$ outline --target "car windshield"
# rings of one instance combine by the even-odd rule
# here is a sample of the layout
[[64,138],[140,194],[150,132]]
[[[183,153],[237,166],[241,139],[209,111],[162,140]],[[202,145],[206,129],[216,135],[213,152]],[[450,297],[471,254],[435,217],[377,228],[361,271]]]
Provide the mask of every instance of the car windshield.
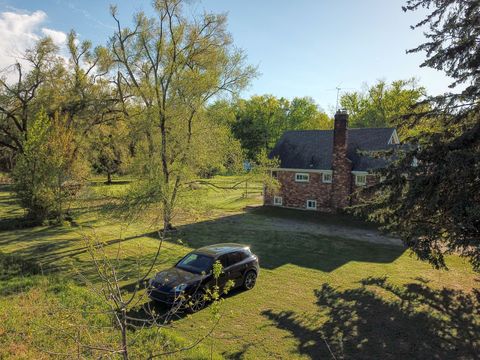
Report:
[[211,270],[213,263],[213,258],[205,255],[194,253],[190,253],[177,263],[176,267],[194,273],[201,274],[202,272],[207,273]]

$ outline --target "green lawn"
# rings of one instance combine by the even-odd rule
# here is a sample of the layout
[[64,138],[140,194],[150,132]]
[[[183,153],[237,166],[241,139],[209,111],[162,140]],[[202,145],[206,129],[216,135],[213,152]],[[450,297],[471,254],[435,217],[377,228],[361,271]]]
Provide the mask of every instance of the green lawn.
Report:
[[[195,205],[196,211],[180,211],[175,219],[179,231],[165,243],[156,270],[166,267],[193,248],[219,242],[237,242],[249,244],[254,252],[259,255],[262,270],[256,287],[250,292],[235,291],[227,297],[222,309],[223,317],[210,338],[203,342],[199,351],[180,355],[189,358],[209,356],[210,351],[230,359],[258,359],[333,358],[332,353],[337,358],[418,359],[475,358],[480,351],[480,328],[479,299],[474,290],[480,280],[463,260],[455,256],[448,257],[449,271],[439,271],[417,260],[401,247],[360,241],[355,236],[357,230],[376,232],[373,227],[345,216],[322,215],[288,210],[258,208],[260,187],[249,185],[249,196],[244,197],[244,188],[228,191],[198,189],[190,192],[183,201]],[[70,292],[89,300],[80,284],[52,289],[51,278],[76,280],[76,271],[94,279],[91,263],[81,238],[81,232],[95,230],[109,245],[113,255],[120,246],[122,253],[121,270],[133,279],[138,260],[145,267],[159,244],[155,229],[148,221],[137,221],[125,229],[108,216],[106,200],[121,193],[130,185],[127,181],[108,187],[97,181],[93,182],[75,207],[76,223],[71,226],[46,226],[16,230],[14,219],[22,214],[5,184],[0,189],[0,251],[40,263],[46,275],[20,276],[0,279],[0,311],[5,310],[4,323],[0,325],[0,358],[21,354],[30,354],[33,334],[23,327],[28,325],[28,311],[21,312],[19,308],[32,301],[43,302],[37,298],[44,291],[48,301],[68,302]],[[206,332],[211,315],[207,309],[199,313],[172,322],[167,330],[179,338],[179,343],[189,343]],[[341,228],[344,236],[333,236],[311,231],[312,227]],[[215,179],[217,186],[235,183],[239,178],[220,177]],[[128,290],[132,280],[125,279],[123,286]],[[18,349],[20,339],[24,344]]]

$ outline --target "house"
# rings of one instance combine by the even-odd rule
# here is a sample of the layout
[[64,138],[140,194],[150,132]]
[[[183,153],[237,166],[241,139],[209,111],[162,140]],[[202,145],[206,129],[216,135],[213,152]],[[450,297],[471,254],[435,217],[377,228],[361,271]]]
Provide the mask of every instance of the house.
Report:
[[340,110],[335,115],[334,130],[314,130],[288,131],[284,133],[270,154],[271,158],[278,158],[280,162],[280,167],[272,170],[272,176],[277,178],[280,188],[274,193],[266,191],[264,195],[264,204],[292,208],[325,211],[335,211],[351,205],[355,202],[355,194],[360,187],[372,184],[378,180],[370,171],[387,165],[385,159],[368,156],[365,152],[383,150],[398,146],[399,139],[395,128],[370,128],[348,129],[348,112]]

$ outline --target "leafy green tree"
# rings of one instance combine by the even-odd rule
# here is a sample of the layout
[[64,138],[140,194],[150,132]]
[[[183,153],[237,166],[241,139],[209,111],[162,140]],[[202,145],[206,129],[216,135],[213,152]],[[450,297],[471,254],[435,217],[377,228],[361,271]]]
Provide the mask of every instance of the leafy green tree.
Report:
[[18,195],[30,218],[40,221],[51,218],[56,218],[59,222],[63,219],[65,212],[65,206],[68,200],[78,189],[84,176],[85,167],[81,166],[75,157],[73,142],[74,134],[65,127],[65,122],[57,116],[52,122],[43,110],[30,123],[30,130],[27,138],[21,143],[23,151],[18,157],[13,171],[14,189]]
[[238,139],[236,139],[232,132],[232,127],[236,119],[235,108],[232,102],[222,99],[211,104],[204,110],[204,119],[205,139],[211,139],[209,149],[219,149],[215,153],[213,158],[217,161],[207,161],[205,169],[200,177],[209,177],[218,173],[237,174],[243,171],[244,152]]
[[[90,42],[78,42],[75,32],[70,32],[68,39],[69,57],[68,62],[59,54],[59,50],[48,37],[39,40],[33,48],[26,51],[24,57],[26,64],[16,63],[10,69],[16,77],[7,81],[4,75],[0,80],[0,149],[5,150],[12,167],[16,167],[16,162],[19,158],[21,162],[16,170],[17,175],[20,169],[26,170],[31,163],[53,166],[51,162],[55,159],[61,161],[67,152],[71,163],[68,167],[72,169],[82,165],[81,156],[87,144],[86,139],[95,127],[108,122],[113,122],[123,110],[106,76],[107,62],[108,58],[104,49],[100,48],[93,49]],[[60,190],[56,191],[57,204],[61,207],[52,211],[52,205],[45,199],[45,208],[42,208],[42,201],[36,201],[39,189],[45,179],[45,197],[52,195],[48,176],[43,178],[39,169],[35,168],[38,177],[29,182],[21,177],[14,177],[17,187],[25,196],[29,191],[32,196],[27,196],[28,201],[22,201],[28,208],[29,216],[43,218],[55,215],[60,219],[63,211],[61,205],[63,196]],[[31,140],[40,141],[42,136],[36,139],[39,123],[46,123],[45,117],[49,119],[51,129],[67,134],[70,142],[69,149],[58,143],[63,137],[48,139],[53,143],[47,151],[59,151],[59,154],[51,154],[46,158],[41,158],[44,154],[40,152],[34,161],[35,153],[26,153],[24,146],[30,146]],[[37,120],[40,113],[43,120]],[[39,215],[33,214],[38,210]],[[26,189],[29,184],[32,188]]]
[[238,174],[242,171],[244,158],[242,149],[239,141],[234,138],[229,127],[225,125],[218,124],[207,118],[197,123],[196,135],[192,140],[192,149],[195,153],[195,164],[191,164],[195,171],[191,177],[209,178],[215,175],[222,173]]
[[[198,138],[198,123],[202,121],[202,112],[210,100],[223,93],[235,93],[244,87],[256,72],[254,68],[245,65],[245,56],[241,51],[233,47],[232,40],[226,29],[226,16],[209,14],[186,16],[183,11],[184,0],[158,0],[153,3],[155,17],[148,18],[143,12],[135,15],[133,29],[121,27],[116,8],[112,7],[112,15],[118,27],[111,39],[109,49],[112,62],[118,70],[115,80],[118,94],[125,108],[135,102],[141,109],[140,118],[143,124],[142,129],[144,136],[140,145],[137,160],[140,178],[135,194],[145,197],[135,199],[134,204],[157,203],[165,229],[171,229],[174,212],[179,194],[198,173],[200,167],[197,161],[199,150],[196,145],[203,144]],[[128,116],[133,117],[133,113],[129,111]]]
[[236,121],[233,125],[233,132],[236,138],[240,140],[248,158],[254,160],[262,149],[268,150],[272,148],[285,129],[287,124],[288,100],[282,98],[279,99],[271,95],[265,95],[261,96],[254,96],[247,100],[241,100],[237,103],[236,110]]
[[290,103],[288,114],[288,124],[286,130],[324,130],[333,129],[333,119],[321,110],[312,98],[306,97],[301,98],[295,97]]
[[33,48],[26,51],[24,57],[26,64],[14,63],[6,72],[13,70],[14,80],[7,81],[6,76],[0,77],[0,147],[8,149],[16,155],[23,152],[22,142],[28,138],[30,124],[39,112],[44,110],[51,119],[58,113],[67,119],[65,125],[76,133],[76,146],[80,152],[82,140],[95,126],[107,122],[111,122],[113,117],[122,112],[118,105],[117,95],[113,93],[105,71],[108,59],[103,48],[92,49],[90,41],[79,42],[75,33],[71,32],[68,37],[69,53],[68,63],[59,55],[59,50],[48,37],[38,41]]
[[334,122],[333,118],[331,117],[327,114],[323,112],[319,112],[315,117],[304,123],[302,129],[307,130],[333,130]]
[[247,100],[239,100],[235,105],[236,120],[232,125],[232,131],[236,138],[239,139],[246,153],[247,157],[251,160],[255,160],[262,150],[270,151],[285,131],[294,130],[328,129],[333,127],[333,123],[327,115],[321,111],[313,99],[307,97],[299,98],[294,98],[291,102],[283,98],[277,98],[272,95],[263,95],[261,96],[253,96]]
[[107,175],[107,184],[112,184],[112,175],[126,172],[131,161],[130,142],[130,132],[124,121],[117,121],[113,124],[103,124],[96,127],[96,130],[89,139],[90,147],[89,151],[93,168],[98,172]]
[[82,151],[89,135],[103,124],[112,125],[125,115],[125,109],[121,106],[123,98],[117,93],[110,76],[111,60],[106,49],[102,47],[93,48],[91,41],[79,41],[76,33],[72,30],[68,36],[69,62],[62,64],[63,70],[61,78],[54,79],[43,87],[39,95],[42,105],[50,116],[58,112],[67,119],[65,125],[76,134],[75,152]]
[[312,98],[305,97],[301,98],[295,97],[290,103],[288,107],[288,112],[286,128],[289,129],[303,129],[307,123],[311,121],[317,117],[318,111],[318,107]]
[[[58,49],[53,43],[51,39],[47,38],[41,40],[36,43],[35,47],[25,52],[24,57],[26,65],[18,62],[5,70],[5,72],[11,72],[11,76],[16,76],[16,80],[7,81],[5,73],[0,79],[0,148],[10,150],[15,156],[24,152],[23,145],[28,138],[29,128],[31,124],[35,119],[36,113],[42,108],[42,104],[39,102],[38,95],[42,86],[61,74],[61,66],[60,61],[57,55]],[[29,66],[32,70],[27,70]]]
[[386,227],[400,235],[404,242],[420,259],[427,260],[437,267],[446,267],[444,255],[455,252],[469,259],[476,271],[480,270],[480,76],[478,69],[480,56],[480,25],[479,21],[480,3],[476,0],[408,0],[404,11],[413,11],[423,8],[430,9],[428,15],[413,28],[427,27],[427,41],[409,52],[426,52],[426,59],[421,66],[442,70],[453,79],[451,89],[458,89],[459,84],[464,86],[459,91],[427,98],[416,105],[419,110],[404,119],[403,126],[413,127],[426,121],[434,121],[439,125],[437,131],[417,133],[410,141],[421,145],[412,148],[403,155],[397,155],[397,160],[380,173],[386,180],[368,191],[374,195],[360,209],[372,219],[382,222]]
[[206,117],[214,123],[219,124],[226,125],[230,127],[235,123],[236,119],[235,103],[224,99],[220,99],[211,104],[209,104],[206,110]]
[[383,80],[380,80],[371,87],[367,87],[362,91],[349,92],[342,95],[340,99],[341,108],[348,110],[350,116],[349,121],[349,125],[356,128],[371,127],[395,127],[399,126],[403,115],[410,113],[414,105],[426,95],[425,87],[418,86],[416,78],[406,80],[400,80],[394,81],[390,84]]

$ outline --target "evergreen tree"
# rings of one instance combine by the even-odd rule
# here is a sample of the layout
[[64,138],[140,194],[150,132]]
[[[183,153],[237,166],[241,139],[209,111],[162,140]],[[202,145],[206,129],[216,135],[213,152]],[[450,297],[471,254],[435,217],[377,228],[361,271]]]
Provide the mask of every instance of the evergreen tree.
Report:
[[410,127],[433,120],[439,125],[436,131],[423,132],[408,140],[415,145],[398,158],[388,168],[381,171],[385,181],[367,190],[372,195],[368,201],[360,207],[360,211],[399,234],[405,243],[420,259],[427,260],[437,267],[446,267],[444,255],[454,252],[468,258],[476,271],[480,270],[480,72],[480,2],[476,0],[408,0],[403,11],[415,11],[421,8],[429,9],[428,15],[412,28],[426,28],[426,42],[408,52],[426,52],[426,59],[421,66],[443,71],[453,79],[452,92],[429,98],[417,104],[417,108],[421,107],[425,110],[405,117],[403,126]]

